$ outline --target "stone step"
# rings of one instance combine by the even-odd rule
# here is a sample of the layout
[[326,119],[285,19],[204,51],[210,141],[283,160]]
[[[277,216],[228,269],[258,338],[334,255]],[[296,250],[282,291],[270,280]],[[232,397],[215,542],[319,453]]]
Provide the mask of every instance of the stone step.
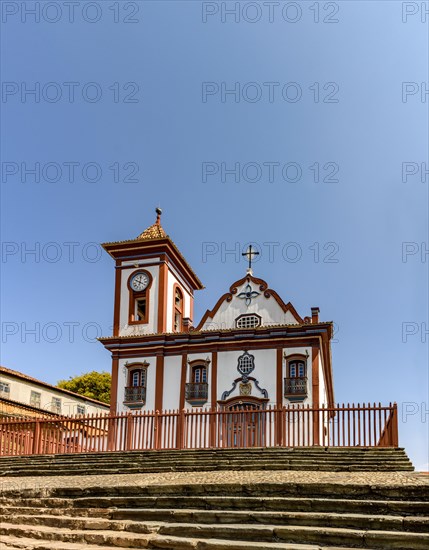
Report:
[[[374,500],[378,499],[389,500],[429,500],[429,485],[394,485],[344,484],[331,482],[283,483],[264,483],[258,483],[224,483],[188,484],[178,483],[174,485],[151,485],[143,486],[135,485],[110,487],[93,485],[82,488],[78,487],[58,487],[50,490],[50,496],[67,498],[124,496],[128,498],[136,496],[164,496],[168,495],[181,496],[221,496],[247,496],[263,497],[286,496],[320,498],[318,497],[331,498],[335,496],[336,498],[355,499],[359,498]],[[29,490],[25,496],[32,497],[44,497],[43,491],[35,490]]]
[[[0,535],[22,536],[53,541],[96,544],[135,548],[145,548],[149,545],[156,548],[169,548],[162,539],[171,536],[180,539],[187,544],[190,539],[218,539],[230,541],[263,542],[273,543],[280,542],[291,544],[305,544],[348,546],[360,548],[377,548],[389,550],[397,549],[418,550],[426,550],[429,544],[429,534],[401,532],[393,532],[378,530],[362,530],[325,527],[264,525],[214,525],[177,523],[161,524],[140,524],[140,529],[149,531],[149,533],[142,533],[97,529],[90,529],[91,525],[84,529],[42,525],[20,524],[1,522],[0,527]],[[182,548],[192,548],[192,546],[175,545],[169,547],[178,550]],[[154,533],[156,529],[159,540],[153,544]]]
[[179,523],[220,524],[259,524],[320,526],[372,530],[421,532],[429,533],[429,517],[379,515],[338,513],[295,512],[249,511],[176,509],[131,509],[113,510],[110,516],[112,520],[131,520],[139,522],[155,521]]
[[[86,469],[85,473],[88,475],[105,475],[127,473],[159,473],[175,471],[189,472],[196,471],[209,471],[248,470],[261,471],[265,470],[276,471],[315,471],[338,472],[391,471],[391,472],[404,471],[413,471],[414,469],[411,465],[407,464],[390,465],[335,465],[323,464],[310,466],[305,464],[284,464],[245,463],[241,464],[221,464],[211,465],[211,464],[183,466],[179,464],[172,464],[162,467],[155,466],[151,467],[134,467],[124,468],[119,465],[114,468],[103,468],[99,466],[91,470]],[[63,468],[59,470],[49,467],[50,468],[7,470],[2,473],[9,477],[35,476],[70,475],[76,475],[77,472],[82,472],[82,468],[70,469]]]
[[343,499],[333,498],[289,497],[271,497],[223,496],[172,496],[116,497],[88,497],[73,499],[52,498],[36,499],[4,498],[0,500],[0,511],[4,516],[12,514],[53,514],[82,515],[102,517],[108,517],[113,509],[167,509],[178,510],[190,508],[197,510],[230,510],[284,512],[325,512],[358,514],[360,513],[396,516],[411,516],[416,515],[429,516],[429,501],[381,500]]
[[203,510],[141,509],[128,510],[111,511],[109,517],[85,516],[69,515],[66,509],[61,515],[45,514],[13,514],[5,515],[9,523],[61,527],[72,529],[113,530],[149,533],[150,531],[143,526],[158,522],[167,523],[229,524],[261,524],[345,528],[371,530],[425,532],[429,532],[429,517],[399,516],[304,512],[254,512],[215,510],[209,511]]
[[61,465],[71,467],[85,466],[90,467],[101,464],[105,466],[113,466],[120,464],[124,466],[129,465],[163,464],[173,461],[179,463],[186,464],[198,462],[219,463],[267,462],[286,463],[317,463],[321,460],[331,463],[341,463],[348,464],[359,463],[368,464],[406,462],[410,462],[406,456],[399,455],[375,457],[366,455],[360,456],[335,456],[331,455],[321,456],[307,456],[281,455],[273,456],[263,455],[257,456],[223,457],[209,456],[205,457],[197,456],[189,456],[166,457],[157,455],[157,457],[149,458],[136,457],[134,460],[121,458],[116,460],[110,459],[107,460],[101,457],[97,460],[82,460],[52,461],[46,460],[26,462],[20,461],[11,461],[1,465],[2,469],[9,467],[23,467],[55,466]]
[[[340,548],[315,545],[300,544],[248,542],[207,539],[209,540],[187,539],[186,541],[181,538],[175,537],[154,537],[148,544],[147,548],[155,548],[159,550],[352,550],[354,549],[342,547]],[[0,547],[9,550],[53,550],[52,542],[11,536],[0,536]],[[112,546],[75,543],[67,543],[56,541],[54,550],[117,550],[118,546]]]
[[141,548],[146,548],[150,539],[153,538],[153,534],[144,534],[122,531],[79,529],[71,529],[60,527],[53,527],[42,525],[21,524],[7,523],[2,521],[0,524],[0,535],[4,535],[34,539],[43,539],[51,542],[50,546],[50,550],[57,547],[52,545],[52,541],[61,542],[100,545],[109,545],[114,547]]
[[162,535],[167,535],[196,538],[217,538],[229,540],[234,540],[270,542],[307,543],[356,547],[360,548],[371,547],[392,550],[392,549],[427,550],[429,543],[429,534],[423,533],[393,532],[378,530],[361,530],[327,527],[298,526],[246,525],[237,525],[231,524],[223,525],[186,524],[182,523],[176,524],[172,523],[160,526],[158,533]]

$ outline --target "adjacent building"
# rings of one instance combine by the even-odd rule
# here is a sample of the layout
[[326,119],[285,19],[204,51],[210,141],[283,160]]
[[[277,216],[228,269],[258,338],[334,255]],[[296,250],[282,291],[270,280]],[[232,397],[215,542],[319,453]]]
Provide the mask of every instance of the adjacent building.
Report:
[[16,371],[0,366],[0,417],[26,418],[31,417],[47,417],[79,415],[104,414],[109,412],[109,405],[94,399],[88,398],[67,390],[61,389]]

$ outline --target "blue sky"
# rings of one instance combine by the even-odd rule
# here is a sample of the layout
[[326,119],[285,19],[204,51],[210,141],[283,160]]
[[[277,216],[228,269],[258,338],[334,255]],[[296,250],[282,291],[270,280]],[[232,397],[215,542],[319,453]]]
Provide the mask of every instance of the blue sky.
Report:
[[400,409],[400,440],[419,469],[428,463],[428,286],[428,176],[423,173],[428,164],[427,25],[419,3],[394,1],[278,2],[269,7],[263,3],[240,1],[236,15],[228,14],[236,2],[164,1],[80,2],[72,18],[66,3],[26,2],[28,10],[39,3],[40,15],[24,11],[20,2],[1,2],[2,94],[2,237],[2,364],[49,382],[91,370],[110,370],[110,357],[94,337],[111,333],[113,300],[113,263],[94,243],[133,238],[155,220],[154,207],[163,207],[163,225],[207,287],[196,295],[196,322],[246,270],[239,252],[251,241],[262,251],[253,271],[306,316],[312,306],[320,306],[322,319],[336,322],[336,342],[332,344],[336,399],[340,402],[397,401]]

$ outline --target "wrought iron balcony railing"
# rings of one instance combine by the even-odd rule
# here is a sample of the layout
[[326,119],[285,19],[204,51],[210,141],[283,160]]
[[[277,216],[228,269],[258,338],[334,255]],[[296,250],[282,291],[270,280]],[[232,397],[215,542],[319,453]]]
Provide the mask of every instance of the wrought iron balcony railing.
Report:
[[146,398],[146,386],[135,386],[131,387],[125,387],[125,394],[124,403],[140,403],[145,404]]
[[187,383],[185,387],[185,399],[188,401],[196,401],[203,402],[207,401],[208,397],[208,383]]
[[307,396],[307,377],[296,377],[292,378],[284,378],[284,396]]

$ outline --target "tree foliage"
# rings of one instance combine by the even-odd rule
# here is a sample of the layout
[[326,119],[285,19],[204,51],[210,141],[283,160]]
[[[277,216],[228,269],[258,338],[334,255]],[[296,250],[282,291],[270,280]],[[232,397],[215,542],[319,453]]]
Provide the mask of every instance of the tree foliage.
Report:
[[107,372],[101,372],[93,371],[81,375],[69,378],[69,380],[61,380],[57,382],[57,387],[71,391],[83,396],[101,401],[108,404],[110,401],[111,375]]

